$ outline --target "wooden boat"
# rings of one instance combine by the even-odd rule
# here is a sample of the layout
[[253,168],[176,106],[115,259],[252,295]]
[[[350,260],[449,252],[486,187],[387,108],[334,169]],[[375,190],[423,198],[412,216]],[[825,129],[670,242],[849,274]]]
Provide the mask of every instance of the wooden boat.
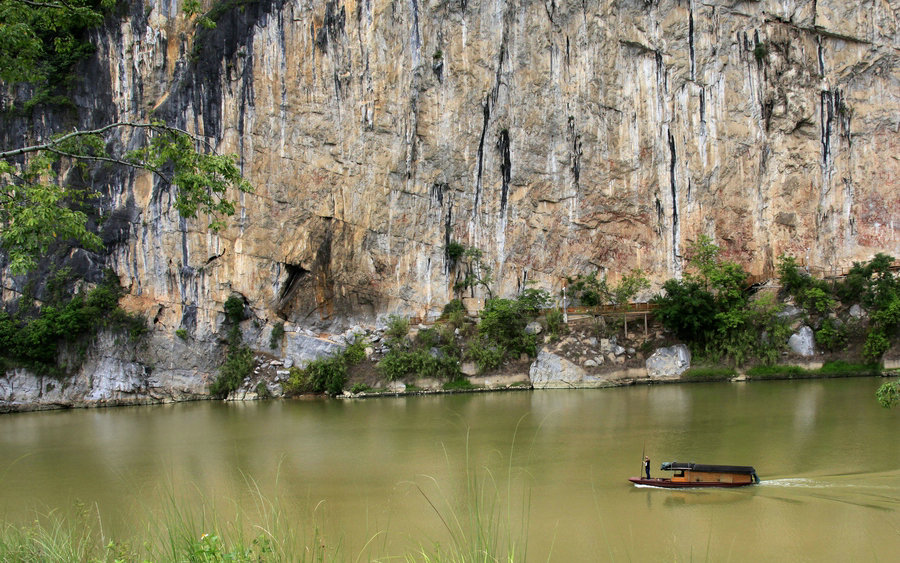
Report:
[[738,487],[759,483],[759,479],[754,468],[749,466],[710,465],[678,462],[662,462],[661,470],[674,472],[672,477],[646,479],[641,477],[632,477],[628,480],[635,484],[668,488],[707,487]]

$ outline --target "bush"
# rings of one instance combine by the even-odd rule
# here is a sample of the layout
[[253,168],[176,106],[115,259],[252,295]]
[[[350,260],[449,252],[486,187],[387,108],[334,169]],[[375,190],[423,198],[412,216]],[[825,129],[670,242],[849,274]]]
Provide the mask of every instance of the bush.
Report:
[[407,350],[398,348],[390,350],[378,364],[377,369],[387,379],[392,381],[401,379],[411,375],[417,377],[430,377],[442,379],[454,379],[460,374],[459,363],[456,358],[443,354],[432,354],[430,350],[420,349]]
[[187,330],[183,328],[180,328],[175,331],[176,336],[183,340],[187,340],[188,336]]
[[438,346],[441,341],[441,336],[434,326],[419,331],[416,337],[416,344],[421,347],[428,349]]
[[882,384],[876,392],[876,398],[880,405],[886,408],[890,408],[900,403],[900,381],[895,381]]
[[224,362],[220,367],[218,376],[210,385],[209,390],[210,394],[217,397],[224,397],[239,387],[245,378],[251,375],[255,366],[255,361],[253,352],[247,346],[231,346]]
[[342,356],[332,356],[334,357],[322,358],[313,361],[307,366],[306,370],[309,380],[310,390],[318,393],[325,392],[333,395],[340,394],[347,379],[347,367]]
[[817,345],[828,351],[837,351],[845,348],[848,341],[848,334],[845,326],[836,322],[831,318],[826,318],[819,329],[815,333],[815,340]]
[[15,314],[0,310],[0,362],[11,367],[25,366],[40,374],[64,375],[57,363],[60,344],[84,342],[102,329],[127,331],[133,341],[146,332],[146,321],[141,316],[129,314],[117,306],[122,293],[118,279],[112,271],[107,271],[103,282],[88,292],[81,287],[68,288],[68,274],[64,271],[54,276],[48,284],[48,302],[40,307],[33,307],[33,297],[27,294],[14,303]]
[[281,385],[285,394],[290,395],[300,394],[312,391],[309,374],[305,370],[295,366],[292,366],[289,370],[288,380]]
[[527,288],[516,299],[518,305],[519,311],[523,314],[533,317],[539,315],[541,311],[552,303],[552,299],[549,292],[541,289]]
[[482,373],[499,368],[502,364],[506,356],[506,349],[501,346],[487,344],[481,339],[473,339],[466,350],[465,354],[465,358],[475,362],[478,367],[480,373]]
[[864,376],[875,376],[880,375],[881,371],[880,367],[877,363],[871,364],[860,364],[837,360],[839,361],[828,362],[815,372],[822,375]]
[[456,298],[447,303],[444,307],[442,313],[442,318],[448,318],[452,315],[456,313],[463,313],[463,316],[466,312],[465,307],[461,299]]
[[367,392],[373,389],[367,385],[363,383],[355,383],[350,389],[350,393],[357,394]]
[[575,278],[567,277],[567,285],[571,298],[577,300],[581,305],[590,307],[602,305],[608,300],[610,293],[605,277],[598,279],[599,272],[595,272],[587,275],[579,275]]
[[870,330],[865,340],[863,352],[864,356],[872,360],[879,360],[885,352],[889,349],[891,345],[890,341],[884,332],[877,330]]
[[467,390],[476,389],[477,387],[470,382],[468,378],[461,377],[443,384],[442,389],[448,391],[463,390]]
[[769,51],[767,46],[765,42],[759,42],[754,48],[753,53],[755,58],[758,63],[761,63],[767,59]]
[[342,354],[345,361],[348,366],[353,366],[363,361],[366,356],[365,352],[366,346],[366,342],[363,338],[357,337],[354,341],[345,348]]
[[485,339],[487,345],[505,349],[507,353],[517,356],[524,353],[532,357],[536,356],[536,337],[525,333],[525,328],[529,319],[523,312],[521,305],[516,301],[500,298],[488,300],[482,313],[478,328],[479,335]]
[[733,368],[715,367],[695,367],[687,370],[681,374],[680,379],[686,381],[726,381],[735,377],[736,373]]
[[451,241],[446,248],[446,252],[447,256],[451,263],[457,263],[461,257],[462,258],[466,251],[466,247],[462,244],[457,241]]
[[406,338],[409,332],[409,321],[407,318],[398,316],[391,316],[388,320],[388,324],[385,336],[391,341],[397,341]]
[[236,324],[245,319],[246,318],[245,311],[245,304],[243,299],[236,295],[232,295],[225,301],[224,306],[226,317],[231,322]]
[[565,334],[568,330],[568,326],[564,322],[565,317],[563,311],[559,309],[552,309],[547,311],[545,319],[546,321],[548,334],[554,339],[558,338],[561,334]]
[[784,292],[789,295],[796,296],[809,287],[812,279],[806,271],[801,271],[797,264],[796,259],[792,257],[781,255],[777,269],[779,276],[779,282]]
[[680,339],[689,343],[703,343],[713,335],[717,326],[716,316],[718,312],[714,295],[704,287],[700,281],[688,279],[684,280],[670,279],[663,284],[664,295],[658,295],[650,301],[657,307],[655,315],[667,330],[671,331]]
[[331,356],[333,357],[320,358],[311,362],[304,368],[293,367],[289,369],[288,380],[281,385],[286,395],[293,395],[305,393],[321,393],[326,392],[333,395],[341,393],[347,378],[346,365],[341,356]]
[[284,326],[284,322],[277,322],[273,327],[272,331],[270,335],[269,344],[270,349],[275,349],[279,346],[280,342],[283,337],[285,333]]

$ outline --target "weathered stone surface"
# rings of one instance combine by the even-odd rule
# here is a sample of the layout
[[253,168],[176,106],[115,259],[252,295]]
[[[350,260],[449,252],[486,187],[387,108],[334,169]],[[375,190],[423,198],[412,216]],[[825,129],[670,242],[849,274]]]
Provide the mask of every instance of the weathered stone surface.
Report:
[[855,304],[850,307],[849,311],[849,315],[854,318],[859,319],[865,318],[867,315],[866,311],[858,304]]
[[536,335],[541,333],[543,329],[540,323],[536,321],[532,321],[526,325],[525,330],[526,334]]
[[[96,339],[77,372],[63,381],[50,377],[36,375],[23,369],[9,370],[0,377],[0,410],[10,410],[74,406],[95,406],[163,402],[205,397],[207,393],[207,382],[203,375],[208,368],[206,353],[202,356],[171,350],[166,363],[162,363],[164,377],[160,378],[150,364],[134,360],[136,350],[124,345],[121,336],[102,332]],[[160,342],[153,342],[152,336],[149,347],[155,350],[161,350]],[[178,338],[170,341],[176,348],[184,345]],[[172,363],[182,361],[181,368]],[[191,363],[191,357],[201,361]]]
[[479,371],[476,363],[471,361],[466,361],[461,363],[460,371],[464,375],[468,376],[472,376],[477,375]]
[[794,353],[804,357],[809,357],[815,355],[815,339],[813,330],[808,326],[802,326],[798,331],[791,335],[788,342],[789,346]]
[[603,387],[611,384],[605,377],[591,375],[579,366],[557,355],[541,350],[530,368],[529,378],[534,389],[583,388]]
[[690,367],[691,357],[690,350],[684,345],[679,344],[674,346],[657,349],[646,361],[647,374],[652,378],[658,378],[675,377],[679,376]]

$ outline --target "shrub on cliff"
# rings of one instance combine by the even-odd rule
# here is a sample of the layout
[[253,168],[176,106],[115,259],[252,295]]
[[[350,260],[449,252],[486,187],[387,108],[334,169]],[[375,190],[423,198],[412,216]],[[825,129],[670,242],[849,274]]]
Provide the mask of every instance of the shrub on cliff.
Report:
[[57,366],[57,360],[61,345],[82,342],[93,337],[101,328],[127,332],[134,340],[147,330],[143,317],[129,314],[117,306],[123,291],[115,274],[108,270],[103,282],[91,290],[86,290],[83,285],[74,283],[68,270],[63,269],[52,276],[47,285],[48,300],[38,306],[34,306],[34,295],[27,294],[12,304],[12,314],[0,309],[0,364],[10,367],[27,367],[37,372],[62,376],[66,370],[77,366]]
[[343,350],[335,355],[316,359],[309,363],[305,368],[293,367],[289,368],[289,379],[281,385],[286,395],[292,395],[306,393],[325,393],[336,395],[341,393],[348,378],[348,368],[362,361],[365,357],[365,340],[357,338]]
[[255,366],[255,360],[253,352],[249,347],[243,345],[231,346],[225,360],[219,369],[218,376],[209,386],[209,394],[216,397],[224,397],[239,387],[245,378],[251,375]]
[[781,307],[771,298],[762,298],[751,302],[745,289],[748,274],[740,265],[721,258],[719,249],[708,237],[702,236],[688,248],[688,271],[682,280],[671,279],[664,283],[664,294],[657,295],[652,301],[657,307],[656,315],[666,328],[691,346],[693,352],[712,361],[727,359],[737,365],[752,359],[768,363],[775,361],[786,344],[789,333],[786,321],[778,316]]
[[391,338],[387,340],[388,351],[376,367],[387,380],[398,380],[409,376],[422,377],[431,377],[441,379],[454,379],[460,375],[459,358],[460,353],[452,330],[429,328],[420,331],[413,340],[406,338]]

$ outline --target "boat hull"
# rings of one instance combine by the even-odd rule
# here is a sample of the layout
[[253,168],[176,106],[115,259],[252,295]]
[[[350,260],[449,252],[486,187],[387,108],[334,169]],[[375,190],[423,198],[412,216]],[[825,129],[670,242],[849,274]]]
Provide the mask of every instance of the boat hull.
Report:
[[653,478],[649,479],[636,477],[632,477],[628,480],[637,485],[641,485],[665,488],[690,488],[709,487],[726,488],[741,487],[751,485],[756,483],[750,482],[731,483],[723,482],[712,482],[696,481],[692,482],[676,481],[665,478]]

